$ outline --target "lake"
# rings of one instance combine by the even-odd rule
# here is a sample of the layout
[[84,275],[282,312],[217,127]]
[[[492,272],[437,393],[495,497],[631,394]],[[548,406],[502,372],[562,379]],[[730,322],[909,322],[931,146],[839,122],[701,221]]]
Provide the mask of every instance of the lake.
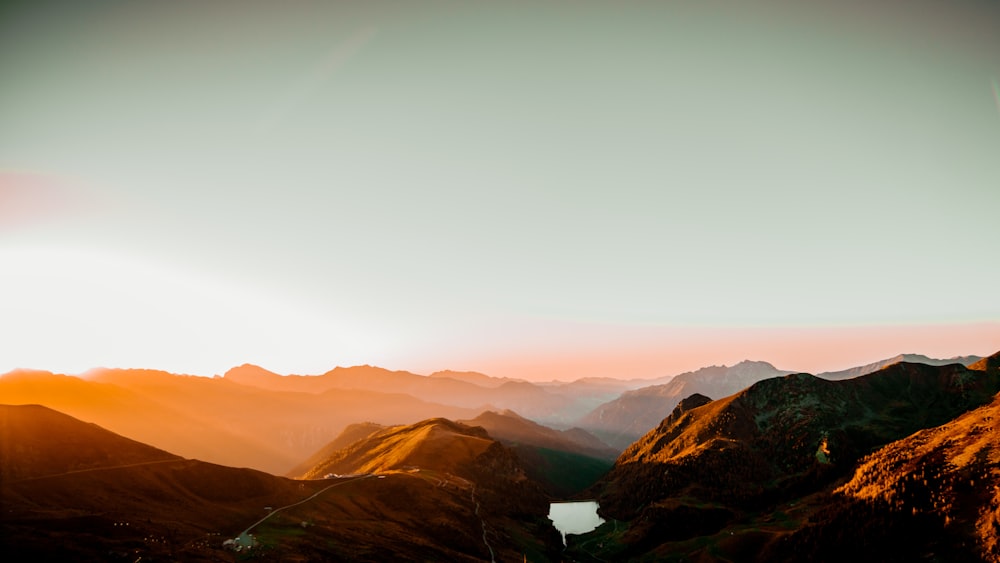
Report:
[[581,501],[579,502],[555,502],[550,504],[549,518],[553,523],[555,527],[562,535],[564,546],[566,543],[566,534],[580,534],[592,531],[606,521],[597,514],[599,504],[595,501]]

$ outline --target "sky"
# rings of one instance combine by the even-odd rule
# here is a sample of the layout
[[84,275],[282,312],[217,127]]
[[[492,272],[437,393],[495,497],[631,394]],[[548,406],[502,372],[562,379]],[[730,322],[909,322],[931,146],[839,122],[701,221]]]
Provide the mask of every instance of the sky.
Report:
[[27,367],[76,374],[96,366],[149,368],[211,376],[248,361],[280,373],[319,374],[337,365],[369,364],[424,373],[447,368],[539,380],[590,376],[655,377],[746,359],[768,360],[780,368],[815,372],[841,369],[908,352],[944,357],[1000,351],[1000,220],[1000,5],[985,1],[870,0],[548,1],[263,2],[91,0],[4,2],[0,11],[0,372]]

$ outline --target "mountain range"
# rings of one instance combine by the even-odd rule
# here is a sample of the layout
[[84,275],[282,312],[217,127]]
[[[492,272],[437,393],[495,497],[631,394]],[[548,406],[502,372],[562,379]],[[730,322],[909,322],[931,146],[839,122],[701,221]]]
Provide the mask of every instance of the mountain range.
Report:
[[[280,376],[244,366],[233,376],[205,378],[145,370],[97,370],[82,378],[22,370],[0,377],[0,402],[28,404],[0,406],[0,544],[6,560],[226,560],[244,557],[289,560],[609,561],[614,560],[840,561],[845,559],[999,561],[1000,457],[996,450],[996,417],[1000,412],[1000,355],[949,362],[895,361],[831,375],[782,372],[762,361],[684,373],[648,390],[619,390],[619,412],[651,417],[669,403],[672,409],[623,450],[602,442],[614,428],[552,428],[512,410],[437,404],[410,395],[347,387],[354,376],[418,393],[473,385],[483,397],[528,385],[527,397],[557,396],[595,399],[610,388],[599,379],[574,386],[488,379],[484,374],[447,372],[425,376],[361,366],[322,376]],[[546,517],[549,500],[596,497],[606,523],[587,535],[567,535],[567,547]],[[256,461],[276,454],[269,472],[199,461],[191,450]],[[129,437],[116,434],[104,421],[121,426]],[[62,414],[65,406],[90,416]],[[186,454],[164,443],[187,446]],[[734,393],[711,398],[742,384]],[[437,382],[414,383],[412,376]],[[649,402],[620,398],[646,396]]]
[[[822,542],[814,538],[810,522],[832,518],[824,512],[843,502],[842,493],[828,492],[839,480],[850,479],[863,455],[880,456],[880,448],[924,429],[945,425],[967,412],[997,400],[1000,378],[995,357],[966,367],[959,364],[932,366],[902,362],[857,378],[833,381],[806,374],[792,374],[759,382],[731,396],[713,401],[701,395],[688,398],[655,428],[623,452],[613,468],[593,490],[599,495],[603,514],[612,519],[630,523],[625,533],[602,543],[611,546],[600,558],[628,559],[643,554],[669,560],[701,554],[731,560],[799,560],[806,547],[820,560],[844,560],[822,549]],[[872,536],[865,545],[891,550],[892,537],[868,529],[871,524],[852,511],[853,533]],[[896,555],[881,552],[877,560],[911,560],[929,555],[927,545],[900,552]],[[827,536],[823,541],[853,543],[846,531],[844,536]],[[945,457],[934,460],[940,472],[954,462]],[[873,551],[853,555],[871,561]],[[951,547],[957,550],[961,542],[953,539]]]
[[393,430],[393,446],[378,453],[399,462],[376,461],[359,446],[353,450],[368,461],[341,466],[345,472],[373,472],[337,479],[293,480],[253,470],[232,468],[181,458],[38,405],[0,406],[3,470],[0,486],[0,540],[5,561],[69,560],[82,561],[116,561],[159,560],[215,561],[232,559],[238,548],[266,560],[347,560],[354,561],[425,560],[471,561],[557,558],[558,534],[545,517],[548,501],[537,485],[526,478],[515,456],[483,431],[439,418]]

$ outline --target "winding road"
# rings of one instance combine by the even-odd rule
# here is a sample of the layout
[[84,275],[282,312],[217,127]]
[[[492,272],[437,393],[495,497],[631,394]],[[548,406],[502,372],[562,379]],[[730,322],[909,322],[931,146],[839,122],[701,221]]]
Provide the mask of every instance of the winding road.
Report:
[[261,524],[279,512],[301,505],[314,499],[323,493],[335,487],[345,485],[349,483],[363,479],[375,477],[375,475],[370,474],[355,477],[345,480],[341,480],[324,488],[310,496],[298,502],[277,508],[272,510],[265,516],[251,525],[240,533],[237,537],[237,542],[244,547],[248,547],[253,545],[253,541],[249,534],[252,529]]
[[483,532],[483,536],[482,537],[485,544],[489,551],[491,559],[491,563],[496,563],[494,551],[487,538],[487,528],[485,520],[480,515],[480,503],[475,500],[475,487],[472,487],[471,499],[474,504],[475,502],[475,515],[480,518]]

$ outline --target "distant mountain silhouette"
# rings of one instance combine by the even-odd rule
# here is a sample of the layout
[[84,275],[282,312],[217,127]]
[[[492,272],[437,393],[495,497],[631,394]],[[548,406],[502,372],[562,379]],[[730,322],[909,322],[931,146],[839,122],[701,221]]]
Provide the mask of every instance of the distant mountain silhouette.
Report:
[[956,363],[967,366],[981,359],[979,356],[963,356],[947,359],[937,359],[918,354],[901,354],[896,356],[866,365],[850,368],[845,370],[820,373],[816,376],[826,379],[834,380],[847,379],[875,372],[895,363],[904,362],[938,366]]
[[373,366],[338,367],[321,375],[311,376],[280,376],[257,366],[247,364],[228,371],[224,376],[226,380],[273,391],[288,391],[320,393],[336,390],[353,390],[401,393],[426,401],[463,408],[482,410],[491,409],[512,409],[537,421],[566,422],[577,417],[591,407],[587,399],[559,393],[557,388],[548,388],[521,380],[493,378],[472,372],[438,372],[431,376],[420,375],[405,371],[393,371]]
[[482,387],[495,388],[509,382],[524,382],[524,380],[508,378],[500,378],[491,376],[477,372],[444,370],[432,373],[427,377],[451,379],[471,383]]
[[671,412],[681,399],[695,393],[717,398],[728,396],[764,379],[784,375],[791,372],[780,370],[766,362],[743,361],[733,366],[713,366],[677,375],[665,384],[645,387],[624,393],[618,398],[598,407],[578,421],[577,425],[595,434],[610,445],[623,449],[654,427]]

